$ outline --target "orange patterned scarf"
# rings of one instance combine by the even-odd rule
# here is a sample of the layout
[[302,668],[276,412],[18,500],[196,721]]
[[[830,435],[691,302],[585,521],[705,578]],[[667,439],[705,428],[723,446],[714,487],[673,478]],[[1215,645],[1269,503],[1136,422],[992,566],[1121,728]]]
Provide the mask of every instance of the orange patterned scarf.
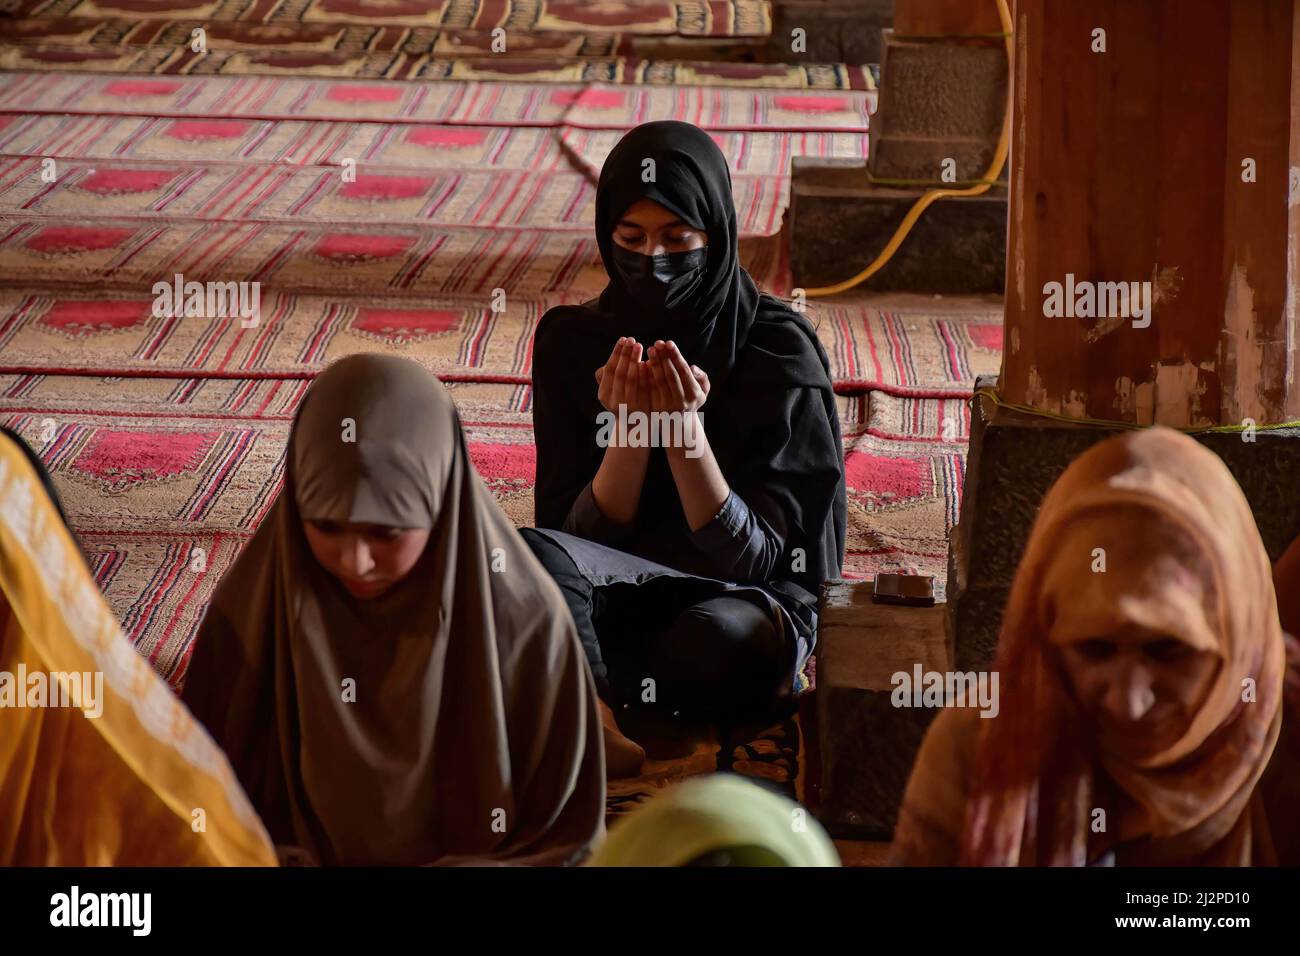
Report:
[[[1269,562],[1245,498],[1223,462],[1191,438],[1168,429],[1154,428],[1118,436],[1093,447],[1068,468],[1045,498],[1017,573],[1001,630],[996,666],[1005,692],[999,717],[982,725],[962,842],[961,863],[975,865],[1085,865],[1096,861],[1098,843],[1090,825],[1101,794],[1117,791],[1144,815],[1143,837],[1126,844],[1126,862],[1234,865],[1272,861],[1267,826],[1261,826],[1256,786],[1279,739],[1287,648],[1278,620]],[[1206,578],[1198,584],[1213,599],[1199,629],[1174,635],[1221,658],[1213,682],[1183,736],[1165,751],[1137,765],[1095,752],[1049,636],[1051,612],[1043,601],[1043,583],[1057,562],[1079,558],[1055,550],[1063,533],[1078,521],[1119,521],[1136,506],[1198,547]],[[1123,597],[1139,618],[1151,592]],[[1254,681],[1254,700],[1243,702],[1243,680]],[[1159,603],[1175,600],[1173,582]]]

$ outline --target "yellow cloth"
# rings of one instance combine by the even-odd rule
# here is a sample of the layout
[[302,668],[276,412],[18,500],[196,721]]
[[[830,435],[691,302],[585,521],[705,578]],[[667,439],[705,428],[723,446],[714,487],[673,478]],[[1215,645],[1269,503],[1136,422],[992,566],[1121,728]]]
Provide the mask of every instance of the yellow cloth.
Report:
[[803,806],[736,776],[723,774],[689,780],[671,787],[636,809],[612,829],[606,842],[595,854],[588,865],[607,867],[642,866],[683,866],[706,854],[742,847],[760,847],[772,852],[789,866],[810,867],[835,867],[841,865],[835,847],[821,826]]
[[[224,757],[170,689],[132,647],[103,600],[76,547],[22,451],[8,438],[0,435],[0,865],[275,865],[271,843]],[[40,706],[37,688],[54,689],[66,703],[76,683],[61,683],[56,674],[88,674],[87,695],[70,698],[83,706]]]

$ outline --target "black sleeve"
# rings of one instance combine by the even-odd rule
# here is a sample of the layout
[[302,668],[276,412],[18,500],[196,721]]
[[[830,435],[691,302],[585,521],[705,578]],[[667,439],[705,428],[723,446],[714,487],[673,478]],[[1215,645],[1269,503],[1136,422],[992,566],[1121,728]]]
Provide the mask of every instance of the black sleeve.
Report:
[[783,534],[775,530],[752,510],[733,488],[716,515],[704,526],[689,535],[690,542],[711,562],[713,576],[738,583],[761,583],[768,580],[781,554]]
[[594,475],[592,450],[596,448],[594,425],[583,428],[583,415],[574,397],[572,376],[583,373],[581,369],[564,366],[563,341],[544,315],[535,340],[533,366],[533,420],[537,459],[537,472],[535,490],[535,522],[537,527],[562,529],[575,503]]
[[594,497],[592,483],[588,482],[581,491],[570,509],[560,530],[590,540],[614,546],[629,537],[636,526],[635,522],[620,524],[607,517],[601,510]]
[[743,500],[763,534],[754,539],[763,546],[759,555],[747,554],[745,563],[750,580],[787,580],[819,586],[811,580],[820,574],[822,538],[842,474],[842,452],[837,429],[828,418],[826,405],[820,388],[793,387],[780,398],[780,410],[763,416],[762,426],[755,429],[743,459],[753,465],[734,468],[735,474],[726,475],[733,492]]

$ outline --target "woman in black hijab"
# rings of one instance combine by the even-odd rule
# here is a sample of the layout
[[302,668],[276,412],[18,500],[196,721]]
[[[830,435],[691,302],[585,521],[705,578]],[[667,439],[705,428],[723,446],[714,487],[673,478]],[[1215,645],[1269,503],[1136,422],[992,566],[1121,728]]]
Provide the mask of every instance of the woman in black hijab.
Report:
[[[842,448],[827,359],[806,319],[759,290],[739,262],[736,216],[727,161],[708,134],[687,122],[659,121],[636,127],[621,139],[602,166],[596,201],[597,241],[610,282],[596,301],[548,310],[534,337],[534,420],[538,452],[536,527],[522,533],[560,586],[576,622],[602,701],[619,708],[643,707],[663,719],[731,724],[771,718],[789,702],[794,677],[811,652],[816,633],[816,594],[822,581],[841,574],[846,518]],[[618,733],[611,711],[603,708],[610,774],[636,773],[645,754]],[[635,431],[637,414],[679,427],[668,435]],[[625,436],[609,425],[621,410],[631,428]]]

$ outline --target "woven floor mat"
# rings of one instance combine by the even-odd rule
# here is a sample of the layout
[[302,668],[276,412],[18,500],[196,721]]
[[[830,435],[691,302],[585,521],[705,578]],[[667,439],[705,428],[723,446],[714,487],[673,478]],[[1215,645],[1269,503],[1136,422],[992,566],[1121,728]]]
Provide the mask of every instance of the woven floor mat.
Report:
[[[22,434],[48,465],[74,528],[87,549],[99,583],[130,637],[168,679],[179,679],[190,642],[217,581],[271,507],[283,479],[283,456],[293,414],[307,381],[108,379],[55,375],[0,375],[0,421]],[[840,398],[849,493],[848,577],[866,577],[885,570],[909,570],[944,577],[947,531],[954,519],[964,467],[967,420],[960,402],[901,400],[873,395]],[[536,456],[529,387],[468,382],[447,384],[461,416],[475,469],[517,527],[532,524]]]
[[[384,296],[336,296],[275,293],[271,282],[262,289],[260,326],[246,329],[236,318],[167,318],[153,315],[154,300],[141,284],[141,294],[38,293],[0,288],[0,369],[9,372],[229,378],[307,377],[343,355],[367,350],[408,356],[448,380],[475,379],[527,384],[531,373],[532,337],[539,319],[551,305],[581,301],[585,295],[499,296],[500,312],[489,295],[394,300]],[[966,398],[977,375],[997,372],[1001,353],[1001,317],[980,299],[939,308],[918,297],[913,305],[893,301],[886,309],[865,304],[826,306],[814,299],[807,312],[830,359],[832,379],[842,392],[882,391],[917,398]],[[334,271],[344,289],[350,267],[344,262]],[[0,263],[8,260],[0,243]]]

